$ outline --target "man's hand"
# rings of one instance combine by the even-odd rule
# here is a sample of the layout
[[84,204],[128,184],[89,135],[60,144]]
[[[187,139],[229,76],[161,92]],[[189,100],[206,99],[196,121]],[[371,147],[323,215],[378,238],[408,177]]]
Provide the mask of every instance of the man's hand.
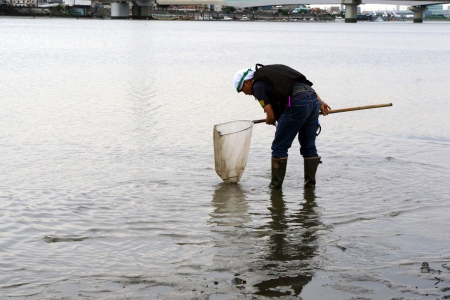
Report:
[[264,110],[266,114],[266,124],[273,125],[274,125],[276,121],[275,118],[273,110],[271,104],[268,104],[264,106]]
[[267,116],[266,119],[266,124],[271,125],[275,125],[276,121],[275,118],[270,118],[270,120]]
[[317,98],[318,96],[319,103],[322,103],[320,107],[320,111],[322,115],[326,116],[331,109],[327,103],[325,103],[317,93],[316,91]]
[[326,116],[331,109],[328,104],[324,102],[320,107],[320,112],[321,110],[322,115]]

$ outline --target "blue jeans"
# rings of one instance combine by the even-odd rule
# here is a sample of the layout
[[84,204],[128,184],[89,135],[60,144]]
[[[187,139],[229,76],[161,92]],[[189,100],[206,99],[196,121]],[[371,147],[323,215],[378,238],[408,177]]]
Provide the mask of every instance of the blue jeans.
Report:
[[272,157],[277,158],[288,157],[288,150],[291,146],[297,134],[300,145],[300,154],[305,158],[318,156],[317,150],[315,144],[319,113],[320,109],[320,105],[315,92],[303,92],[291,97],[291,103],[290,107],[287,107],[278,120],[278,124],[276,129],[275,136],[272,146]]

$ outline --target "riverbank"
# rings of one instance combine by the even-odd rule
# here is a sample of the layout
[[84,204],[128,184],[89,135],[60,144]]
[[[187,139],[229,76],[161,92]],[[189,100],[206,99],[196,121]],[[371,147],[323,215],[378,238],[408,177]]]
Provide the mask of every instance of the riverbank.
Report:
[[[198,11],[155,10],[148,16],[141,16],[129,14],[131,16],[122,19],[159,20],[177,20],[216,21],[264,21],[287,22],[295,22],[299,21],[308,22],[312,21],[321,22],[327,22],[331,21],[342,22],[346,20],[331,14],[300,14],[284,15],[279,13],[246,11],[237,13]],[[60,5],[55,7],[0,7],[0,17],[4,16],[15,17],[31,17],[33,18],[40,17],[77,18],[98,18],[100,19],[111,18],[111,10],[109,7],[95,8],[96,7],[83,8],[81,14],[79,9],[71,7],[65,7]],[[434,21],[443,22],[450,21],[450,19],[437,16],[423,18],[424,22]],[[412,19],[406,19],[402,20],[389,20],[389,22],[397,22],[412,21]],[[369,21],[357,21],[360,22],[371,22]],[[156,15],[160,17],[153,17]]]
[[110,9],[104,8],[95,8],[93,7],[85,8],[85,14],[83,15],[77,10],[73,8],[70,8],[59,5],[54,7],[11,7],[13,6],[0,7],[0,17],[8,16],[9,17],[30,17],[34,18],[39,17],[46,17],[53,18],[51,17],[66,18],[107,18],[111,16],[111,12]]
[[[138,19],[149,20],[153,19],[158,20],[173,20],[230,21],[334,21],[336,16],[328,14],[303,14],[285,15],[277,13],[265,12],[245,12],[233,13],[209,11],[188,11],[166,10],[156,10],[147,15],[137,15],[129,14],[131,16],[117,19]],[[41,17],[54,17],[71,18],[75,17],[82,18],[111,18],[111,8],[83,8],[85,13],[81,13],[77,8],[71,7],[55,6],[57,7],[0,7],[0,16],[18,16]]]

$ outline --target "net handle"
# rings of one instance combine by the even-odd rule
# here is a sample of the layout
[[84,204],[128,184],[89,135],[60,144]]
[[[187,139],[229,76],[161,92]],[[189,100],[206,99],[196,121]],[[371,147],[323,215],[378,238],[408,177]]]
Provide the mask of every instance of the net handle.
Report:
[[[332,110],[329,111],[328,114],[344,112],[359,110],[370,109],[376,108],[387,107],[392,106],[392,103],[388,103],[386,104],[380,104],[364,106],[353,107],[340,109]],[[262,123],[266,121],[266,119],[260,119],[258,120],[253,120],[254,125],[255,124]]]

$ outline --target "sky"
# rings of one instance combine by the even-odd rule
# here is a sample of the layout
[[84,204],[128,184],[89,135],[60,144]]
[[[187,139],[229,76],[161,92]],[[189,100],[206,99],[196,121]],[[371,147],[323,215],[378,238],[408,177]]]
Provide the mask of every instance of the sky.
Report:
[[[384,5],[366,4],[364,5],[359,5],[361,6],[361,10],[373,10],[371,9],[378,10],[394,10],[396,9],[396,5]],[[400,5],[399,10],[408,10],[406,9],[410,6],[404,6]],[[444,5],[442,9],[447,10],[447,7],[450,5]]]
[[[382,11],[386,10],[390,11],[392,10],[396,10],[396,5],[372,4],[362,4],[358,6],[361,7],[361,11],[371,11],[373,10],[378,11]],[[335,5],[310,5],[310,7],[319,7],[324,9],[325,8],[332,6],[337,6]],[[410,6],[404,6],[400,5],[399,8],[400,11],[405,10]],[[447,5],[443,5],[443,9],[447,11],[450,4],[445,4]]]

